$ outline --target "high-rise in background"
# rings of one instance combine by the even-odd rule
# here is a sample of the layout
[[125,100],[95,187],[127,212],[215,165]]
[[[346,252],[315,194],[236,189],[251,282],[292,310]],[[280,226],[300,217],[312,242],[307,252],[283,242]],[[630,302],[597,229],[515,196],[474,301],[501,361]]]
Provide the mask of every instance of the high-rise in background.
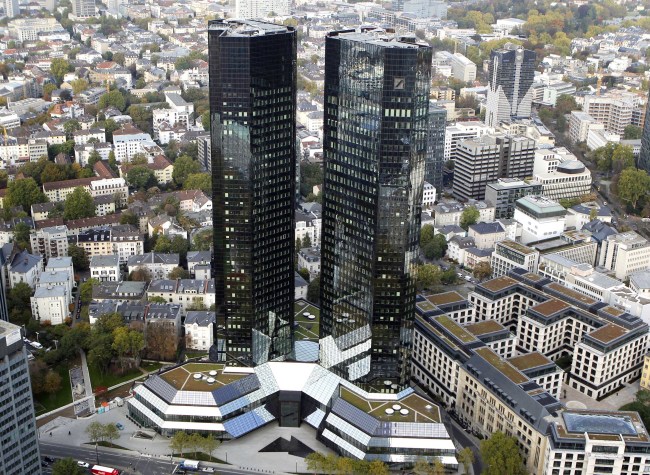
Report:
[[0,474],[26,475],[40,474],[40,459],[36,425],[28,365],[27,352],[24,346],[23,337],[20,327],[4,321],[0,321],[0,409],[0,425],[2,432],[0,439]]
[[422,193],[427,152],[430,78],[432,52],[429,46],[418,43],[411,37],[402,38],[382,30],[369,28],[356,31],[332,32],[326,38],[324,144],[325,170],[323,206],[321,290],[321,364],[347,379],[368,382],[388,379],[400,385],[408,379],[408,358],[411,341],[415,298],[415,276],[420,230]]
[[72,12],[73,16],[77,19],[83,19],[96,16],[96,11],[95,0],[72,0]]
[[5,12],[6,16],[11,19],[19,15],[20,15],[20,11],[19,4],[18,0],[5,0],[4,4]]
[[447,115],[447,111],[442,107],[437,106],[432,102],[429,106],[429,127],[427,151],[427,155],[425,167],[425,181],[431,184],[438,190],[443,190],[443,171],[445,160],[444,152],[445,144],[445,136]]
[[650,173],[650,94],[646,106],[645,118],[641,140],[641,148],[637,163],[638,168],[642,169],[649,173]]
[[488,75],[488,89],[485,122],[489,127],[496,127],[503,121],[509,121],[516,118],[530,118],[533,98],[532,87],[534,78],[536,53],[517,45],[507,43],[504,47],[491,51]]
[[295,173],[296,159],[295,136],[296,108],[296,34],[293,28],[258,21],[216,20],[210,22],[208,29],[212,154],[214,243],[217,314],[226,318],[226,350],[230,355],[258,364],[287,356],[293,351],[294,259],[295,254],[294,227]]

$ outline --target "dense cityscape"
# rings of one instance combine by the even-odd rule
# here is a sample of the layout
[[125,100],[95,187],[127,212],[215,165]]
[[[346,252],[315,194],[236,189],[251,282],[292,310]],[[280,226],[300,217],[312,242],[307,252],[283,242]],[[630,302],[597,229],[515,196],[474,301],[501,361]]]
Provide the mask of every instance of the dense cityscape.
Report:
[[325,1],[93,0],[0,1],[0,386],[0,475],[92,475],[204,473],[276,473],[464,475],[639,475],[650,472],[650,21],[647,1],[460,0]]

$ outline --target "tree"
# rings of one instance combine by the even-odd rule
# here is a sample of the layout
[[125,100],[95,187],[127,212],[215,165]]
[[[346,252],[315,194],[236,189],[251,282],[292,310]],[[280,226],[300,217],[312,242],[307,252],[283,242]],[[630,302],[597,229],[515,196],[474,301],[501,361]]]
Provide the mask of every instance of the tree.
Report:
[[445,236],[441,234],[437,234],[427,243],[422,247],[423,252],[426,258],[431,259],[438,259],[444,256],[448,247],[448,245]]
[[129,280],[132,281],[149,282],[153,279],[151,273],[148,268],[141,266],[133,270],[129,275]]
[[69,220],[93,217],[96,215],[94,201],[92,195],[83,187],[79,186],[65,198],[64,212],[63,216],[65,220]]
[[310,278],[310,274],[308,269],[304,268],[301,268],[297,270],[298,274],[307,282],[309,282]]
[[426,459],[420,458],[416,460],[416,463],[413,469],[414,472],[419,475],[445,475],[445,470],[444,466],[439,458],[436,458],[434,462],[432,463],[427,462]]
[[45,377],[43,389],[47,393],[52,397],[61,389],[61,385],[62,379],[60,375],[56,372],[52,370],[50,370]]
[[128,170],[126,180],[130,186],[140,189],[146,189],[157,184],[154,172],[150,169],[145,166],[138,165],[133,167]]
[[120,224],[125,224],[132,225],[138,227],[139,223],[139,219],[136,215],[129,211],[124,211],[120,216]]
[[54,58],[51,62],[50,67],[50,71],[55,79],[57,84],[60,85],[63,81],[65,74],[71,70],[71,66],[69,62],[62,58]]
[[112,60],[122,66],[124,66],[125,60],[125,56],[123,53],[119,52],[118,53],[114,53],[113,56]]
[[115,424],[109,423],[103,425],[103,436],[104,440],[108,441],[109,443],[115,440],[119,439],[120,435],[118,430]]
[[211,123],[209,110],[204,112],[201,116],[201,122],[203,127],[205,131],[210,131],[210,123]]
[[154,249],[153,247],[154,252],[165,253],[171,253],[171,241],[168,236],[162,235],[158,235],[155,242]]
[[307,301],[318,304],[320,300],[320,276],[317,276],[309,282],[307,290]]
[[183,184],[183,190],[199,190],[203,191],[206,195],[210,195],[212,192],[212,183],[211,174],[207,173],[193,173],[188,175]]
[[450,267],[450,268],[442,272],[441,279],[441,284],[446,285],[452,285],[458,282],[458,276],[454,267]]
[[525,475],[526,473],[518,447],[516,439],[498,431],[493,433],[491,437],[485,440],[481,441],[480,448],[481,455],[484,465],[483,475],[502,475],[507,473],[509,475]]
[[88,364],[100,371],[100,373],[105,374],[114,356],[112,348],[112,336],[111,334],[94,331],[93,334],[93,345],[88,354]]
[[213,241],[213,229],[209,228],[200,231],[195,234],[192,239],[192,250],[197,251],[208,251],[211,249]]
[[475,265],[473,272],[473,276],[480,281],[484,280],[488,278],[492,275],[492,270],[491,266],[489,262],[480,262]]
[[416,276],[418,287],[421,289],[430,289],[435,286],[440,285],[441,282],[442,272],[439,266],[431,264],[424,264],[417,267],[417,278]]
[[30,250],[30,235],[31,229],[27,224],[23,222],[18,222],[14,227],[14,242],[20,250]]
[[435,234],[435,231],[433,225],[429,224],[423,225],[420,231],[420,245],[423,246],[430,242],[433,238]]
[[635,167],[635,163],[633,151],[632,147],[627,145],[617,144],[613,151],[612,158],[612,168],[615,173],[620,173],[622,170]]
[[76,461],[68,457],[69,458],[58,459],[52,466],[52,475],[83,475],[87,472],[78,465]]
[[470,473],[470,469],[475,459],[473,451],[470,447],[466,447],[459,451],[457,456],[458,460],[463,467],[465,475],[467,475]]
[[199,163],[187,155],[180,155],[174,163],[174,167],[172,175],[173,180],[178,186],[182,186],[187,178],[192,174],[196,174],[201,172],[201,168]]
[[39,203],[43,203],[48,200],[36,182],[32,177],[19,180],[14,180],[9,183],[4,200],[4,207],[8,208],[16,206],[21,206],[25,212],[30,213],[32,204]]
[[201,446],[202,450],[208,454],[210,458],[210,461],[212,461],[213,452],[219,447],[220,443],[212,434],[207,434],[209,435],[205,436],[201,442]]
[[32,289],[26,282],[21,282],[14,285],[9,292],[7,302],[7,306],[9,314],[9,318],[10,322],[20,326],[28,323],[31,316],[31,303]]
[[473,206],[468,206],[470,207],[465,208],[461,215],[460,222],[460,226],[465,230],[467,230],[469,226],[477,223],[480,216],[480,214],[477,208]]
[[624,129],[624,136],[623,138],[627,140],[636,140],[641,138],[643,130],[642,128],[631,124],[627,125]]
[[72,258],[74,269],[82,271],[88,270],[90,262],[86,250],[82,247],[78,246],[74,244],[69,244],[68,255]]
[[183,431],[179,431],[175,433],[170,441],[170,447],[173,451],[178,453],[183,457],[183,450],[190,444],[189,435]]
[[41,394],[44,390],[45,376],[48,370],[47,364],[41,359],[35,359],[29,362],[29,371],[33,395]]
[[100,284],[98,280],[93,278],[91,278],[84,282],[80,286],[80,297],[83,304],[88,304],[92,299],[93,286]]
[[43,99],[47,101],[51,101],[52,99],[51,95],[53,91],[57,89],[56,85],[52,83],[48,83],[43,86]]
[[71,138],[72,140],[74,132],[81,130],[81,125],[78,120],[74,119],[65,122],[63,128],[69,141]]
[[111,346],[113,350],[116,354],[120,363],[122,370],[124,370],[125,364],[125,356],[129,353],[130,349],[129,332],[130,331],[127,327],[123,326],[115,329],[113,333],[113,342]]
[[181,262],[185,261],[189,247],[188,241],[183,237],[179,235],[175,235],[171,240],[170,245],[170,252],[179,254]]
[[108,106],[112,106],[123,112],[126,110],[126,100],[123,94],[119,90],[115,89],[101,96],[97,105],[100,110],[107,108]]
[[181,267],[176,267],[170,271],[168,278],[172,280],[181,279],[186,279],[190,278],[190,276],[189,272]]
[[164,324],[158,323],[148,323],[146,331],[146,341],[147,357],[167,361],[171,361],[175,359],[178,343],[178,339],[174,328]]
[[79,78],[72,81],[70,83],[74,95],[80,94],[80,93],[85,91],[89,86],[89,82],[83,78]]
[[639,199],[645,195],[650,189],[650,178],[645,170],[639,170],[632,168],[628,168],[623,170],[618,181],[618,195],[620,199],[628,203],[634,208],[636,208]]
[[46,183],[65,180],[67,179],[67,175],[64,168],[52,162],[48,162],[43,169],[40,178],[41,183]]

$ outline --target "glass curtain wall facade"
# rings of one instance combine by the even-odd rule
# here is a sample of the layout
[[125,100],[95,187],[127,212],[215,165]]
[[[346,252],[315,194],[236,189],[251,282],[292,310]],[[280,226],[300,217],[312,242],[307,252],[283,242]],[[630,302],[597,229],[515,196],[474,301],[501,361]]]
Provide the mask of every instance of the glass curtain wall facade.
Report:
[[212,158],[215,279],[217,310],[226,317],[226,350],[229,355],[257,364],[291,355],[293,349],[294,253],[294,207],[296,164],[295,126],[296,116],[296,34],[293,28],[258,21],[216,20],[209,23],[209,57]]
[[442,193],[443,185],[444,152],[447,111],[443,108],[436,105],[432,102],[429,106],[429,132],[428,139],[427,156],[425,168],[425,181],[434,186],[438,193]]
[[488,75],[489,80],[486,109],[486,124],[491,127],[497,127],[503,121],[508,121],[514,118],[530,118],[532,110],[532,86],[534,78],[536,56],[535,52],[507,42],[503,48],[491,51]]
[[411,343],[415,296],[415,274],[418,252],[422,196],[427,150],[428,130],[431,48],[408,38],[400,38],[377,29],[364,29],[329,33],[326,39],[324,154],[325,161],[322,240],[321,295],[321,364],[347,379],[363,382],[389,379],[399,385],[408,380],[408,357]]
[[[644,170],[650,174],[650,105],[646,104],[645,118],[641,140],[641,148],[639,156],[637,162],[637,167]],[[649,104],[650,102],[650,94],[649,96]]]

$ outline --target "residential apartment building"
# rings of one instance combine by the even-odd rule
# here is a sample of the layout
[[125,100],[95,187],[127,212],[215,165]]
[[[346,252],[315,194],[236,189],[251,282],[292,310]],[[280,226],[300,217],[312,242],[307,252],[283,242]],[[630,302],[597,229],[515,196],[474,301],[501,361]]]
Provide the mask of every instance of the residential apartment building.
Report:
[[215,285],[213,280],[183,279],[175,280],[153,280],[147,289],[147,298],[158,297],[163,298],[167,302],[180,305],[183,314],[190,310],[209,309],[215,305]]
[[20,327],[0,319],[0,372],[3,376],[0,380],[0,394],[2,394],[2,410],[0,414],[0,423],[4,433],[0,446],[0,473],[16,475],[29,475],[41,473],[41,461],[39,452],[38,431],[34,415],[34,406],[29,374],[28,361],[28,354],[23,341],[24,335]]
[[90,277],[96,279],[101,282],[108,281],[117,282],[121,280],[121,274],[119,264],[119,257],[116,255],[97,255],[90,258]]
[[634,110],[638,108],[640,104],[639,96],[632,93],[616,90],[611,90],[602,95],[593,95],[585,96],[584,100],[583,111],[604,125],[606,131],[622,136],[626,126],[631,124]]
[[49,33],[61,31],[65,31],[59,22],[57,22],[55,18],[50,17],[48,18],[22,18],[13,20],[8,23],[9,32],[11,36],[22,42],[27,41],[39,41],[39,33]]
[[216,316],[215,312],[205,311],[188,311],[184,321],[186,340],[186,347],[196,350],[203,351],[208,351],[214,342],[214,328],[216,325]]
[[145,254],[130,256],[127,262],[128,272],[130,273],[140,269],[145,269],[150,275],[152,280],[167,279],[169,278],[169,273],[175,268],[179,266],[180,260],[179,254],[168,254],[151,252]]
[[108,196],[113,197],[117,206],[122,207],[126,206],[129,193],[128,187],[124,178],[111,178],[107,179],[101,179],[92,181],[89,185],[89,189],[90,193],[94,198],[102,196]]
[[582,111],[572,111],[570,115],[569,124],[569,138],[573,143],[586,142],[590,130],[604,129],[604,125],[600,123],[593,117],[587,113]]
[[280,16],[286,16],[291,14],[291,3],[287,0],[267,0],[263,1],[251,0],[236,0],[235,5],[235,17],[243,19],[256,19],[269,17],[270,12]]
[[522,224],[522,230],[521,243],[527,244],[560,236],[564,232],[566,217],[566,209],[556,202],[543,196],[528,195],[517,200],[515,205],[514,220]]
[[503,241],[506,237],[506,233],[505,231],[499,222],[486,223],[484,222],[480,222],[468,227],[468,237],[474,238],[475,246],[479,249],[493,249],[496,243]]
[[122,163],[128,162],[136,154],[143,152],[143,146],[155,145],[150,135],[140,130],[136,127],[132,125],[126,125],[121,129],[113,132],[113,140],[115,155],[117,162]]
[[46,286],[40,286],[36,289],[34,294],[31,298],[31,309],[33,318],[42,323],[48,322],[52,325],[56,325],[63,324],[66,319],[70,317],[70,312],[68,306],[68,300],[65,289],[61,286],[55,286],[50,285]]
[[13,288],[17,283],[25,283],[34,289],[40,275],[43,271],[43,256],[30,254],[26,249],[15,254],[7,264],[8,268],[9,288]]
[[30,242],[33,253],[44,256],[48,259],[55,257],[68,256],[68,228],[64,225],[58,226],[48,227],[37,229],[35,233],[30,234]]
[[462,140],[458,145],[456,153],[454,173],[453,193],[456,198],[463,199],[484,199],[487,185],[494,182],[503,177],[524,179],[532,176],[534,162],[535,140],[520,136],[509,136],[500,134],[486,135],[479,138]]
[[43,191],[50,202],[64,202],[68,195],[72,193],[77,187],[82,187],[90,192],[90,187],[93,182],[100,180],[98,177],[92,177],[88,178],[83,178],[45,183],[43,185]]
[[601,246],[598,264],[607,269],[614,272],[617,279],[623,280],[636,271],[641,271],[650,268],[650,242],[632,230],[614,235],[608,236],[601,244]]
[[452,202],[448,202],[433,206],[434,220],[435,227],[441,227],[449,225],[454,225],[458,226],[463,212],[467,207],[471,206],[479,211],[479,217],[478,221],[491,222],[495,220],[495,208],[491,203],[487,201],[471,201],[467,203]]
[[485,200],[495,205],[495,219],[512,218],[514,214],[515,206],[515,202],[522,197],[530,195],[538,195],[542,194],[542,186],[539,182],[531,180],[521,180],[514,178],[499,178],[497,182],[488,184],[485,191]]
[[307,269],[311,277],[314,278],[320,274],[321,266],[321,253],[319,247],[309,247],[300,249],[298,253],[298,269]]

